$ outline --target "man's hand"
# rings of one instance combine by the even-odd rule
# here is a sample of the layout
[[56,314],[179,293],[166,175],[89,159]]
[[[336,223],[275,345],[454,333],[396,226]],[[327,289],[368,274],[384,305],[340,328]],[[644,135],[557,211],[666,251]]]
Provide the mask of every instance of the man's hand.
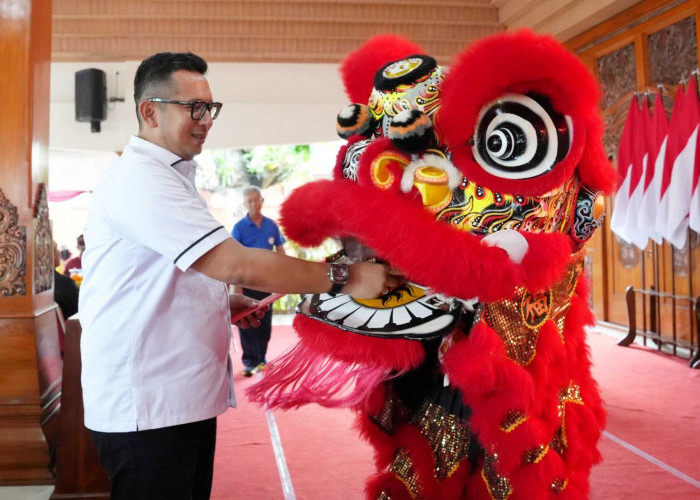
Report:
[[269,305],[259,309],[254,308],[260,303],[256,300],[239,293],[229,293],[229,304],[232,317],[244,310],[249,309],[252,311],[247,315],[232,323],[235,326],[239,328],[255,328],[260,326],[260,320],[269,308]]
[[364,299],[373,299],[380,296],[389,290],[397,287],[403,283],[403,277],[400,271],[389,267],[383,264],[361,262],[349,266],[350,273],[348,283],[342,288],[342,293],[350,295],[355,298]]

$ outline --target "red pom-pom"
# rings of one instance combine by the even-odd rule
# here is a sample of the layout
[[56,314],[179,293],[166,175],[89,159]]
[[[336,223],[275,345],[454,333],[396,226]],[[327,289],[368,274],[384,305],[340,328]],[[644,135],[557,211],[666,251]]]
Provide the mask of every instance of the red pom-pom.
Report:
[[357,50],[349,54],[341,65],[341,73],[347,94],[351,102],[358,103],[367,103],[372,90],[375,73],[386,64],[416,54],[423,54],[424,50],[414,42],[392,34],[382,34],[371,38]]

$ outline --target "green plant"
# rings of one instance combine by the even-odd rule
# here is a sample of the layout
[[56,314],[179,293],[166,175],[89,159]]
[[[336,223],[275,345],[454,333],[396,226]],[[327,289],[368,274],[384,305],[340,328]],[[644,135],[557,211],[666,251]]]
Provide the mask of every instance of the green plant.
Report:
[[[338,251],[340,247],[336,241],[331,239],[326,239],[322,244],[316,247],[301,247],[295,242],[289,240],[284,244],[285,252],[289,255],[305,259],[306,260],[322,261],[328,256]],[[296,306],[301,300],[301,296],[297,294],[288,294],[273,304],[273,311],[279,313],[291,313],[295,311]]]

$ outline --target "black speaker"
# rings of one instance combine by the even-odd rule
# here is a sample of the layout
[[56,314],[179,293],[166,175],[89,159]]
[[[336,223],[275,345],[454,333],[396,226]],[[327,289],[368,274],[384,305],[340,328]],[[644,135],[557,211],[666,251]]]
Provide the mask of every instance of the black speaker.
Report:
[[100,122],[106,120],[107,110],[106,79],[106,73],[99,69],[90,68],[75,72],[75,113],[76,121],[81,122],[91,122],[93,132],[100,132]]

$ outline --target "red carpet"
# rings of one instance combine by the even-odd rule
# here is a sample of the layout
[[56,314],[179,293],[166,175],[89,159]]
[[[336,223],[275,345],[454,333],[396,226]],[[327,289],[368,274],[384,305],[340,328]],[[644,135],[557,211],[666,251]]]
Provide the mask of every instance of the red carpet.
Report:
[[[685,360],[639,347],[617,347],[615,338],[595,332],[589,335],[594,365],[594,373],[600,385],[608,414],[608,425],[600,446],[605,462],[593,469],[591,498],[596,500],[673,498],[678,499],[700,498],[700,473],[695,466],[695,453],[698,449],[700,372],[688,368]],[[313,405],[296,411],[274,412],[296,499],[362,499],[364,479],[373,472],[372,450],[352,429],[354,417],[350,411],[324,408]],[[241,377],[240,353],[234,353],[238,406],[220,417],[212,499],[284,499],[264,410],[246,401],[244,389],[255,380]],[[275,325],[269,352],[271,358],[295,342],[296,337],[291,327]],[[655,464],[639,455],[647,454]],[[629,446],[640,450],[636,454]]]
[[[274,413],[295,494],[298,499],[346,499],[363,498],[364,478],[373,473],[372,450],[352,429],[354,415],[349,410],[327,409],[314,405],[292,411]],[[262,409],[246,400],[244,390],[258,377],[245,378],[240,374],[242,367],[239,353],[234,353],[235,383],[238,405],[219,418],[217,448],[212,499],[284,499],[265,413]],[[297,341],[291,326],[275,325],[267,358],[272,359]]]
[[[608,415],[606,433],[620,439],[695,480],[700,482],[700,473],[696,466],[698,447],[697,437],[700,430],[700,398],[700,371],[689,369],[686,360],[635,345],[624,348],[616,345],[616,339],[592,332],[589,337],[594,363],[594,374],[600,386]],[[619,499],[626,498],[649,499],[669,498],[680,499],[700,498],[700,489],[623,447],[605,435],[600,446],[605,462],[592,471],[592,499]]]

